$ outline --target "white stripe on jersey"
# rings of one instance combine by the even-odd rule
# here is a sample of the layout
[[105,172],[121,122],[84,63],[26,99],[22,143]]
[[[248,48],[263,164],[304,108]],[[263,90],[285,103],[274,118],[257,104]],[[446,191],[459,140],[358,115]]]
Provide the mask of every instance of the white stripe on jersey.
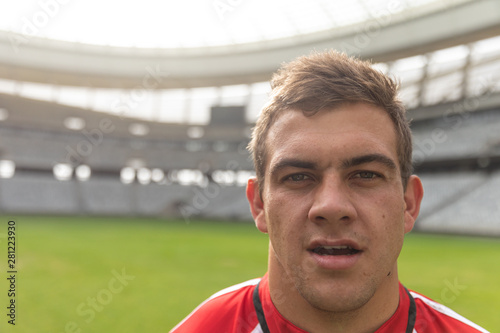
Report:
[[[177,325],[169,332],[171,332],[178,328],[180,326],[187,320],[200,308],[206,303],[211,300],[215,298],[231,292],[247,286],[254,285],[256,285],[261,279],[262,278],[258,278],[250,280],[249,280],[233,286],[224,289],[214,294],[204,301],[197,307],[187,316]],[[260,331],[255,331],[258,332]]]
[[260,322],[252,331],[251,333],[263,333],[263,331],[260,325]]
[[[433,301],[419,294],[412,292],[410,292],[412,296],[416,299],[420,299],[425,303],[430,306],[435,310],[443,314],[453,318],[466,324],[476,329],[481,332],[486,333],[491,333],[477,325],[469,320],[463,317],[447,307],[439,303]],[[414,332],[415,333],[415,329]]]
[[224,289],[212,295],[207,301],[223,295],[242,288],[247,286],[256,285],[258,284],[261,279],[262,278],[257,278],[255,279],[249,280],[230,287]]

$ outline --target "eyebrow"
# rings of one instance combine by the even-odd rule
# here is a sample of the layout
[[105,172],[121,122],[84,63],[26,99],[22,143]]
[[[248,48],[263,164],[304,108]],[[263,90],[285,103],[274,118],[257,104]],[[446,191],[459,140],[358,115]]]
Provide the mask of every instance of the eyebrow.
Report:
[[271,167],[270,172],[271,174],[275,174],[279,172],[281,170],[285,168],[290,167],[315,170],[318,168],[317,164],[314,162],[299,159],[291,158],[287,158],[280,160],[280,161]]
[[342,167],[345,169],[363,164],[372,162],[376,162],[384,165],[390,169],[397,169],[396,163],[390,158],[382,154],[369,154],[365,155],[359,156],[346,160],[342,163]]
[[[342,162],[342,168],[345,169],[368,163],[375,162],[382,164],[389,168],[393,170],[397,169],[397,165],[392,159],[382,154],[368,154],[354,157],[346,160]],[[290,167],[304,169],[316,170],[319,168],[317,163],[310,161],[293,158],[285,158],[276,163],[270,170],[270,174],[276,174],[281,170],[285,168]]]

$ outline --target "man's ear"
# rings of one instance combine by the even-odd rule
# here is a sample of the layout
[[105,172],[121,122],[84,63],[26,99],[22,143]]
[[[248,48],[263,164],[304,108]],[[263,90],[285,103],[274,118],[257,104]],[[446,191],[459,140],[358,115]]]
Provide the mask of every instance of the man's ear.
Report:
[[251,212],[258,230],[264,233],[268,232],[264,208],[264,204],[261,197],[260,193],[259,184],[256,178],[254,176],[248,180],[246,191],[247,198],[249,202]]
[[409,178],[404,196],[405,204],[404,220],[405,218],[405,233],[410,232],[413,228],[416,220],[418,216],[420,210],[420,206],[423,196],[424,190],[420,178],[415,175],[413,175]]

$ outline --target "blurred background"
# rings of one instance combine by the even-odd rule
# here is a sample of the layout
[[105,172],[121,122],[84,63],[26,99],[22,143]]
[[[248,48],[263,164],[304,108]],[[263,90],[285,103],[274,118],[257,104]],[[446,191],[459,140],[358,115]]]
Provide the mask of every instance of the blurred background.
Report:
[[[244,192],[247,179],[255,173],[246,148],[252,127],[268,96],[270,76],[282,63],[315,50],[335,49],[373,61],[378,69],[401,80],[401,97],[407,107],[414,135],[414,164],[426,192],[415,230],[421,233],[468,236],[456,247],[462,249],[471,236],[483,236],[477,244],[496,244],[488,252],[499,254],[500,222],[500,2],[496,0],[302,1],[297,0],[119,1],[39,0],[0,3],[0,212],[6,224],[0,233],[5,239],[8,219],[19,219],[19,240],[24,247],[26,278],[25,305],[37,294],[43,302],[51,302],[34,281],[31,289],[28,271],[38,264],[40,269],[32,275],[35,282],[60,253],[71,253],[75,235],[88,235],[87,248],[120,244],[112,235],[130,228],[127,244],[135,243],[136,225],[151,228],[156,237],[185,227],[191,237],[200,225],[206,236],[211,232],[237,228],[250,228],[252,220]],[[113,275],[110,269],[122,269],[113,255],[101,268],[89,267],[97,283],[69,302],[69,315],[90,331],[105,331],[95,322],[87,324],[75,310],[86,295],[94,295]],[[212,292],[228,285],[215,278],[211,291],[193,293],[191,301],[177,315],[157,321],[167,330]],[[65,321],[45,312],[41,332],[53,330],[65,331]],[[435,298],[451,280],[463,276],[456,272],[439,279]],[[57,274],[49,270],[45,282],[60,276],[80,276],[68,266]],[[75,255],[65,263],[84,263],[91,252],[83,254],[75,247]],[[256,275],[265,273],[265,249],[260,255]],[[60,244],[46,257],[39,257],[49,244]],[[102,228],[108,231],[98,245],[91,246]],[[222,267],[233,267],[240,258],[222,262]],[[148,266],[152,275],[157,274],[157,260]],[[27,308],[22,316],[28,333],[29,316]],[[124,262],[132,269],[136,262],[129,255]],[[162,248],[171,264],[173,250]],[[265,236],[251,234],[265,247]],[[470,280],[467,287],[485,282]],[[65,291],[79,289],[70,283]],[[155,308],[165,308],[167,304],[159,302]],[[146,246],[154,242],[145,235]],[[167,271],[158,275],[167,279]],[[184,275],[177,282],[187,281]]]

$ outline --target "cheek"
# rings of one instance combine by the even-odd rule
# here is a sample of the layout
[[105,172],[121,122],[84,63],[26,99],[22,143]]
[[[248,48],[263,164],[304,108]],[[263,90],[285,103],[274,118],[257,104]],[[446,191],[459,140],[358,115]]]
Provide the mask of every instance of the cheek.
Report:
[[297,249],[301,248],[301,240],[304,233],[304,228],[307,224],[305,218],[307,218],[307,213],[304,213],[304,208],[296,204],[291,204],[291,200],[282,199],[278,196],[274,196],[271,200],[268,200],[266,208],[266,218],[268,227],[268,231],[270,239],[276,252],[285,254],[285,252],[290,253]]
[[369,235],[374,239],[375,243],[385,247],[389,247],[395,250],[402,246],[404,235],[404,202],[401,196],[391,194],[377,196],[377,200],[365,201],[365,203],[358,211],[361,221],[363,221]]
[[402,229],[404,226],[404,210],[405,204],[403,195],[399,195],[399,191],[394,190],[392,191],[387,191],[384,193],[379,193],[376,200],[373,201],[373,205],[370,208],[382,223],[382,225],[395,227],[400,224]]
[[386,252],[390,255],[397,257],[399,254],[403,245],[404,235],[405,234],[404,227],[404,216],[402,208],[399,206],[395,206],[391,212],[386,212],[382,213],[381,219],[383,227],[379,233],[381,237],[379,240],[384,247]]

